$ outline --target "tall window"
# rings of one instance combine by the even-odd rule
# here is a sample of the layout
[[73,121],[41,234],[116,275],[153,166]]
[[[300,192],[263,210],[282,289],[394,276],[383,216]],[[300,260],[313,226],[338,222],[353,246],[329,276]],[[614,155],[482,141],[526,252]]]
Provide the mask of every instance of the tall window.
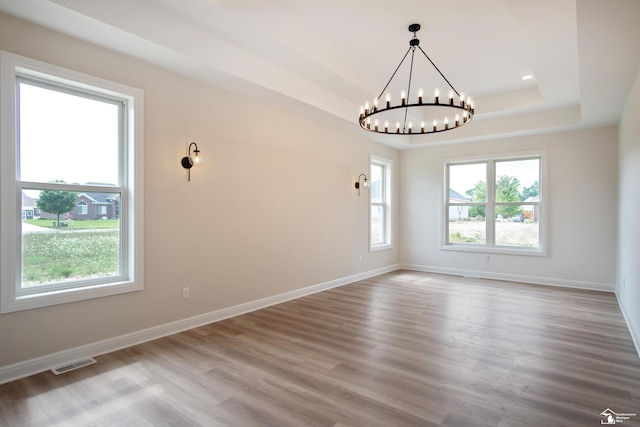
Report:
[[467,161],[461,162],[450,162],[445,164],[445,249],[471,250],[541,255],[545,253],[544,239],[545,229],[542,185],[544,154]]
[[[140,225],[142,184],[137,164],[142,153],[141,116],[142,93],[138,90],[11,54],[2,51],[0,58],[1,96],[2,105],[10,108],[2,116],[2,168],[0,225],[3,238],[0,250],[2,267],[0,300],[2,313],[142,289],[142,229]],[[106,221],[78,220],[71,231],[67,221],[77,206],[77,214],[87,216],[87,203],[78,199],[78,195],[87,192],[117,196],[121,201],[124,214],[117,219]],[[19,214],[27,208],[15,202],[34,200],[40,216],[25,221]]]
[[392,161],[372,156],[370,167],[370,179],[371,183],[370,190],[370,251],[388,249],[392,247],[391,230],[391,189]]
[[87,215],[88,212],[87,203],[83,201],[80,201],[78,204],[78,214],[81,215]]

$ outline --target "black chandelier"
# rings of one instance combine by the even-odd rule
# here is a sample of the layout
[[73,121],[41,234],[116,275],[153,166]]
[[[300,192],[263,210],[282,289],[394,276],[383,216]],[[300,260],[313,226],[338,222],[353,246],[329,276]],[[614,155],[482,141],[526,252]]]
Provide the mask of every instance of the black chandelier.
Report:
[[[419,40],[416,36],[416,32],[420,30],[420,24],[412,24],[408,28],[413,34],[413,38],[409,41],[410,46],[393,74],[371,106],[368,102],[360,108],[359,122],[361,127],[365,130],[378,133],[404,135],[436,133],[455,129],[464,125],[473,119],[474,107],[472,100],[457,91],[419,45]],[[417,100],[411,100],[411,89],[414,59],[416,49],[423,53],[426,58],[450,87],[448,101],[441,102],[439,89],[435,89],[433,102],[426,102],[421,88],[417,92]],[[381,106],[379,100],[384,94],[411,51],[411,62],[407,89],[402,91],[400,103],[394,106],[391,102],[391,95],[387,92],[385,103]],[[417,119],[417,125],[414,129],[412,118]],[[409,117],[409,108],[413,109]]]

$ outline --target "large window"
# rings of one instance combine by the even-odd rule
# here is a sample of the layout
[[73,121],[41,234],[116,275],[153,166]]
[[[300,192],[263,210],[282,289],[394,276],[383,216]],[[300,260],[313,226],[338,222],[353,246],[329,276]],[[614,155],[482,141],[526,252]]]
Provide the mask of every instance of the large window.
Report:
[[[0,232],[3,236],[0,251],[2,267],[0,301],[3,313],[142,289],[142,283],[141,171],[138,166],[142,152],[141,117],[142,91],[7,53],[2,51],[1,61],[2,142]],[[122,210],[116,214],[80,198],[92,194],[94,200],[118,200]]]
[[498,158],[445,163],[445,201],[444,206],[445,216],[445,249],[531,254],[540,255],[545,254],[545,223],[542,184],[543,174],[544,155],[539,153]]
[[380,250],[392,248],[391,223],[391,189],[392,161],[372,156],[370,167],[370,251]]

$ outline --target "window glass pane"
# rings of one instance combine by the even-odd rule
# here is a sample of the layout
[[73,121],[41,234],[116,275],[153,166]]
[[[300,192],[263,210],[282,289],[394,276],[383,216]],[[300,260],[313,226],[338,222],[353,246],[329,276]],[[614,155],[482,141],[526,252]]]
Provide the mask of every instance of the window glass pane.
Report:
[[[496,246],[526,247],[535,248],[540,248],[539,235],[539,192],[540,158],[509,161],[496,161],[496,170],[495,195],[496,200],[495,213],[495,242]],[[531,202],[531,205],[516,202]]]
[[56,180],[79,184],[94,183],[119,185],[118,151],[119,143],[119,104],[91,99],[33,85],[20,81],[19,86],[20,107],[19,112],[19,127],[20,181],[51,182]]
[[486,244],[486,223],[483,217],[478,219],[463,221],[451,220],[449,223],[449,235],[448,237],[449,243],[458,244],[479,244],[483,245]]
[[540,158],[530,159],[510,161],[497,161],[495,167],[496,183],[495,181],[496,202],[506,202],[525,201],[529,199],[539,201],[538,197],[540,168]]
[[517,217],[506,219],[496,219],[495,228],[495,242],[496,246],[524,247],[531,248],[540,248],[539,231],[539,226],[538,222],[523,220]]
[[35,285],[43,285],[81,279],[116,276],[120,274],[120,193],[55,191],[49,190],[24,190],[22,196],[22,274],[21,287],[25,289]]
[[370,235],[371,243],[372,245],[385,243],[384,223],[384,206],[371,206],[371,214]]
[[[481,163],[454,165],[449,166],[449,203],[472,202],[486,202],[487,198],[486,191],[486,181],[487,167],[485,162]],[[484,217],[484,210],[480,216]]]
[[383,180],[384,166],[376,164],[371,164],[371,181],[370,192],[371,202],[378,203],[383,203]]
[[[487,196],[486,183],[487,166],[485,162],[469,164],[449,165],[449,206],[448,211],[449,231],[448,242],[458,244],[486,244],[486,228],[485,217]],[[478,205],[468,203],[483,203]]]

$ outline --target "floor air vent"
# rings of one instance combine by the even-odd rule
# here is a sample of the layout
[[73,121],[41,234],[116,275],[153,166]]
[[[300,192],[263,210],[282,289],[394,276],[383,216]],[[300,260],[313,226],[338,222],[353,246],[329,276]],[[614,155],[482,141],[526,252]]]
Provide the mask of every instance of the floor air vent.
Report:
[[59,375],[76,369],[96,363],[96,359],[91,358],[76,362],[70,364],[55,368],[51,369],[51,370],[55,375]]

